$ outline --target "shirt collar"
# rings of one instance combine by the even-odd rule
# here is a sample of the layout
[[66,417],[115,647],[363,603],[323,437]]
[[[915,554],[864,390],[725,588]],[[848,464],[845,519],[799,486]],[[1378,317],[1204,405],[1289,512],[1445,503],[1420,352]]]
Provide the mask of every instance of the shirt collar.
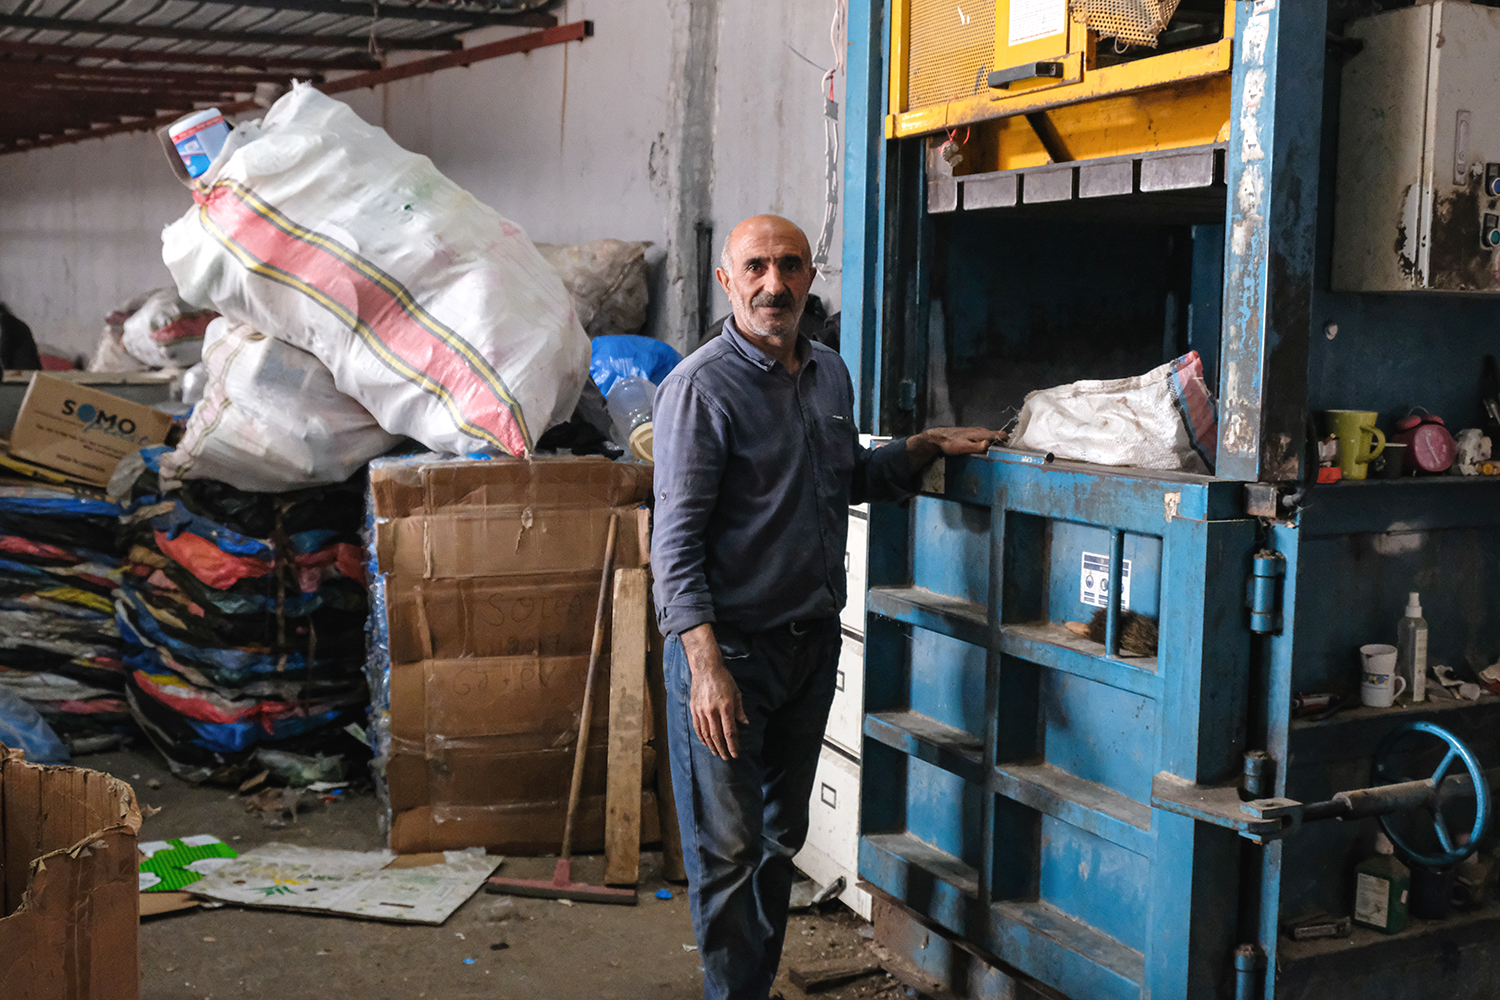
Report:
[[[739,330],[732,314],[724,320],[723,331],[737,351],[749,361],[765,371],[771,371],[778,363],[749,341]],[[796,355],[804,367],[814,362],[811,340],[799,332],[795,348]]]

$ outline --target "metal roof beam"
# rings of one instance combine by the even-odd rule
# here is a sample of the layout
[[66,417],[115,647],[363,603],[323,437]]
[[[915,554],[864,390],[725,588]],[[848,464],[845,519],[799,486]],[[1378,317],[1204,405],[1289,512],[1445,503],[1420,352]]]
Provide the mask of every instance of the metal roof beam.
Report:
[[[593,35],[593,22],[582,21],[470,48],[466,50],[369,73],[363,73],[319,85],[319,89],[330,94],[371,87],[444,69],[469,65],[482,60],[587,38]],[[60,135],[50,133],[45,139],[6,135],[0,128],[0,154],[28,151],[130,132],[153,130],[172,123],[183,113],[177,112],[134,121],[95,127]],[[233,103],[218,103],[219,110],[227,116],[261,109],[253,100]]]
[[292,74],[258,71],[236,72],[222,72],[96,67],[80,67],[67,64],[23,62],[0,62],[0,81],[66,80],[80,82],[97,81],[162,82],[217,84],[240,89],[254,89],[254,84],[262,82],[286,83]]
[[[503,25],[543,28],[556,26],[557,20],[555,16],[537,11],[514,14],[464,10],[447,7],[395,3],[386,0],[379,6],[379,18],[450,23],[458,26],[459,31],[482,26]],[[372,12],[369,2],[346,2],[342,0],[221,0],[234,6],[296,11],[352,17],[370,17]]]
[[140,85],[133,86],[128,84],[84,86],[80,85],[59,84],[24,88],[14,88],[10,91],[17,96],[43,94],[65,97],[76,102],[86,102],[102,95],[117,95],[147,97],[160,100],[162,107],[186,106],[194,102],[215,103],[224,100],[233,100],[238,93],[250,93],[246,91],[227,90],[223,88],[182,86],[174,85],[151,87]]
[[367,88],[451,68],[465,67],[484,60],[592,37],[594,25],[590,19],[465,49],[461,51],[417,60],[375,71],[353,75],[319,85],[321,92],[332,94]]
[[[173,112],[136,121],[92,128],[79,133],[64,135],[53,135],[45,139],[0,139],[0,153],[21,151],[44,148],[135,131],[153,131],[171,123],[181,116],[183,112]],[[252,100],[231,104],[219,104],[220,111],[227,115],[260,109]]]
[[[107,37],[122,36],[245,45],[264,45],[351,49],[365,49],[369,43],[369,32],[341,35],[227,31],[134,24],[110,21],[98,21],[14,14],[0,14],[0,27],[66,32]],[[384,38],[376,35],[376,45],[385,50],[458,50],[463,44],[449,33],[425,38]]]
[[[54,56],[75,59],[97,59],[131,63],[160,63],[230,67],[239,66],[262,70],[283,69],[289,70],[364,69],[379,68],[380,63],[371,57],[356,55],[322,59],[312,58],[303,59],[263,56],[247,56],[230,53],[219,54],[172,52],[159,50],[49,44],[0,40],[0,53],[24,56]],[[7,64],[0,61],[0,68]]]

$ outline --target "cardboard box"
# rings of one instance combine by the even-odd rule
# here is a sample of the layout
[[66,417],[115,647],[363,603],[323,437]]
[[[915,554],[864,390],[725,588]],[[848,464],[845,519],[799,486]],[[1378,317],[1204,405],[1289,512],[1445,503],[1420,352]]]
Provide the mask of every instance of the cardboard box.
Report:
[[617,514],[619,521],[614,558],[615,568],[642,567],[649,561],[649,511],[639,507],[525,507],[504,505],[467,507],[376,522],[377,558],[382,571],[403,582],[418,579],[457,579],[588,571],[602,572],[610,518]]
[[106,485],[120,459],[134,450],[165,443],[173,419],[150,407],[42,373],[35,374],[24,399],[11,434],[9,449],[13,456],[61,471],[72,478],[96,485]]
[[113,777],[83,768],[35,765],[23,761],[21,752],[0,747],[0,928],[0,996],[10,1000],[135,1000],[139,997],[137,840],[142,818],[131,787]]
[[446,580],[414,582],[393,577],[387,584],[387,599],[390,655],[395,665],[431,659],[537,655],[544,656],[587,656],[590,649],[599,586],[596,574],[584,573],[535,578]]
[[[609,522],[617,514],[616,567],[642,567],[649,559],[649,513],[639,505],[651,496],[651,469],[597,458],[559,458],[381,465],[371,470],[377,564],[385,580],[390,657],[390,744],[384,771],[393,815],[391,846],[403,852],[482,846],[511,853],[555,851],[560,843]],[[607,615],[576,837],[578,850],[596,849],[603,844],[603,795],[607,773],[609,619]],[[655,783],[654,755],[643,745],[649,775]],[[649,841],[660,836],[652,823]]]
[[[471,846],[482,846],[498,851],[520,855],[555,854],[562,839],[565,802],[529,803],[499,803],[486,807],[423,806],[399,812],[394,818],[390,835],[390,848],[403,854],[465,849]],[[581,798],[575,823],[573,850],[577,853],[600,852],[604,847],[604,795]],[[641,839],[643,844],[659,842],[661,833],[655,793],[642,792]]]
[[630,506],[646,502],[651,496],[652,470],[649,466],[612,462],[600,456],[583,457],[545,456],[525,460],[457,461],[415,465],[394,465],[372,469],[370,481],[376,519],[391,519],[469,507],[524,506],[539,507],[613,507]]
[[[540,733],[553,738],[572,731],[583,698],[588,656],[556,657],[527,656],[433,660],[392,666],[390,730],[394,738],[422,743],[431,735],[447,740]],[[601,729],[608,720],[608,689],[607,678],[595,678],[593,726]]]

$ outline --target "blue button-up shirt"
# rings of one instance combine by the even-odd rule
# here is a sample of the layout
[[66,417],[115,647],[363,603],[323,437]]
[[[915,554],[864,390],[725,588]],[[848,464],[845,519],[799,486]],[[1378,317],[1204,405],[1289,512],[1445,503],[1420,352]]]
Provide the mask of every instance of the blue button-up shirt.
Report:
[[654,405],[655,511],[651,558],[659,625],[663,633],[679,633],[706,622],[729,622],[751,631],[839,613],[846,600],[845,555],[849,504],[871,499],[897,499],[915,494],[920,474],[912,471],[903,439],[873,451],[860,446],[853,418],[852,382],[839,353],[801,336],[796,347],[801,366],[795,376],[744,338],[729,319],[719,335],[677,366],[658,388]]

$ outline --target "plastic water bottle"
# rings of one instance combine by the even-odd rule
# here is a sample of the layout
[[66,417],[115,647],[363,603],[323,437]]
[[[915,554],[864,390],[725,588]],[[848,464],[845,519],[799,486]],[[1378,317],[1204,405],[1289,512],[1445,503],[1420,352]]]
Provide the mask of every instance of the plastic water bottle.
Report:
[[608,393],[606,404],[619,443],[628,448],[635,457],[643,461],[652,462],[652,416],[656,385],[646,379],[636,375],[617,380]]
[[1409,592],[1408,604],[1398,625],[1397,648],[1397,673],[1406,680],[1407,691],[1413,703],[1425,702],[1425,679],[1427,666],[1428,624],[1422,616],[1419,592]]

